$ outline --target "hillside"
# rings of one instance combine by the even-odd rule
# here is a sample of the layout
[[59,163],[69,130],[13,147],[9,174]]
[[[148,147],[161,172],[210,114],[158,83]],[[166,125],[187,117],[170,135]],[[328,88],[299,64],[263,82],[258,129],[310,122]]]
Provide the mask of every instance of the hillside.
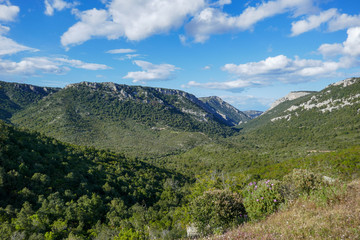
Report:
[[290,158],[297,158],[324,152],[329,152],[358,145],[360,141],[360,79],[354,78],[330,86],[319,92],[312,92],[307,95],[291,100],[284,101],[255,119],[240,125],[242,129],[239,134],[205,145],[198,146],[184,153],[174,156],[170,156],[163,159],[154,159],[151,163],[158,164],[164,161],[172,168],[185,173],[190,172],[195,173],[213,170],[229,172],[244,171],[255,166],[262,166],[265,171],[267,166],[284,161]]
[[39,87],[27,84],[11,83],[4,82],[0,81],[0,119],[3,120],[9,121],[13,114],[25,108],[29,105],[36,102],[50,94],[57,92],[60,88]]
[[198,98],[206,104],[211,108],[212,108],[227,121],[229,125],[237,125],[241,123],[249,121],[251,118],[247,115],[221,99],[221,98],[215,96],[211,96],[211,97]]
[[[268,234],[269,239],[279,237],[280,228],[263,219],[268,218],[280,223],[282,219],[291,219],[294,223],[283,239],[301,236],[313,225],[306,225],[306,231],[294,231],[304,218],[311,219],[311,212],[316,212],[326,224],[326,231],[343,222],[344,218],[328,218],[330,209],[343,208],[352,209],[338,212],[346,214],[357,211],[357,206],[346,201],[357,201],[357,196],[351,194],[351,183],[345,192],[345,183],[360,178],[360,117],[360,79],[353,78],[331,85],[319,92],[313,92],[297,98],[288,97],[276,106],[259,117],[240,125],[238,133],[227,125],[219,113],[214,114],[215,108],[184,92],[176,90],[120,85],[109,83],[82,83],[70,85],[63,89],[55,91],[15,111],[9,120],[22,128],[26,127],[56,137],[50,138],[40,133],[25,131],[0,121],[0,233],[6,239],[167,239],[180,239],[195,232],[199,236],[224,233],[232,228],[241,227],[221,236],[235,239],[237,235],[254,238]],[[303,216],[289,217],[298,212],[298,206],[314,207],[311,211],[302,211]],[[352,228],[342,226],[331,234],[342,234]],[[96,149],[90,146],[115,149],[126,154]],[[355,215],[349,215],[349,221],[356,224],[358,220]],[[311,232],[308,238],[328,236]],[[258,229],[264,224],[273,230]],[[356,237],[356,231],[345,236]],[[88,146],[76,146],[68,142]],[[57,139],[65,139],[65,144]]]
[[271,142],[277,142],[281,141],[290,145],[299,145],[309,150],[333,150],[337,148],[342,148],[353,145],[358,143],[359,139],[360,123],[359,119],[360,109],[360,78],[352,78],[330,85],[319,92],[312,92],[298,98],[284,101],[252,121],[247,124],[242,125],[244,132],[250,136],[260,139],[265,138]]
[[[122,155],[106,151],[99,151],[92,148],[72,146],[38,134],[21,131],[0,121],[0,230],[2,239],[62,239],[76,235],[82,239],[93,239],[89,236],[101,235],[108,240],[121,232],[120,226],[127,227],[139,226],[145,206],[165,210],[171,208],[171,201],[180,201],[181,195],[176,195],[179,199],[172,199],[172,196],[168,196],[169,187],[173,184],[180,188],[188,179],[182,175],[159,168],[137,160],[126,158]],[[163,218],[166,214],[158,213],[157,218]]]
[[192,95],[182,91],[166,89],[120,85],[112,83],[94,83],[84,82],[70,85],[16,113],[10,120],[14,124],[40,132],[63,141],[75,144],[93,146],[127,153],[138,156],[155,155],[161,155],[189,149],[195,146],[209,142],[215,137],[232,135],[236,132],[222,116]]

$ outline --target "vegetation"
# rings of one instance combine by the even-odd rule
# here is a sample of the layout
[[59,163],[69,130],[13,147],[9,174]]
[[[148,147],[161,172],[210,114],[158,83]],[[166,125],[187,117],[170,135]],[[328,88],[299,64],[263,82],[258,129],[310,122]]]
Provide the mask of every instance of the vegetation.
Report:
[[65,142],[80,145],[93,146],[102,149],[109,149],[119,152],[124,152],[132,156],[144,157],[149,155],[156,156],[184,151],[208,142],[213,138],[235,134],[236,130],[230,128],[215,116],[207,112],[200,106],[194,103],[190,95],[158,89],[150,88],[124,86],[122,85],[81,83],[66,88],[18,112],[11,118],[11,122],[17,125],[40,132]]
[[[337,85],[295,100],[286,102],[235,130],[226,125],[190,95],[180,91],[119,85],[108,83],[99,84],[87,83],[76,84],[61,90],[36,88],[26,85],[2,84],[0,90],[0,108],[7,123],[0,121],[0,236],[5,239],[178,239],[187,237],[187,230],[192,230],[192,235],[217,239],[296,239],[359,238],[359,216],[360,140],[359,101],[351,97],[359,93],[359,81],[346,87]],[[290,119],[270,120],[283,116],[290,107],[299,106],[316,98],[317,103],[331,99],[346,99],[351,103],[330,111],[322,111],[327,107],[307,109],[300,107],[293,111]],[[341,106],[334,101],[330,107]]]

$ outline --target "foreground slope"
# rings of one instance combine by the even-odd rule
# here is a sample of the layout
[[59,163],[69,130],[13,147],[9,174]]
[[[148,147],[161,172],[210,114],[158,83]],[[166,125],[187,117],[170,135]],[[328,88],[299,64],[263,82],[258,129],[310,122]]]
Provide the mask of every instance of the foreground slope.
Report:
[[11,122],[17,125],[41,132],[66,142],[82,145],[87,145],[127,152],[137,156],[165,154],[180,150],[185,150],[210,141],[211,137],[222,136],[229,136],[235,132],[222,116],[192,95],[182,91],[166,89],[120,85],[112,83],[94,83],[84,82],[77,84],[72,84],[17,113],[11,118]]
[[[0,231],[2,239],[64,239],[74,234],[86,240],[88,236],[93,236],[101,232],[100,225],[104,226],[110,235],[119,233],[121,227],[136,225],[137,218],[136,214],[141,214],[142,205],[149,207],[156,205],[160,201],[168,183],[176,182],[177,186],[181,186],[186,180],[184,176],[132,159],[128,159],[121,155],[105,151],[100,151],[90,148],[71,146],[41,135],[17,130],[1,121],[0,122]],[[168,206],[164,202],[162,206]]]

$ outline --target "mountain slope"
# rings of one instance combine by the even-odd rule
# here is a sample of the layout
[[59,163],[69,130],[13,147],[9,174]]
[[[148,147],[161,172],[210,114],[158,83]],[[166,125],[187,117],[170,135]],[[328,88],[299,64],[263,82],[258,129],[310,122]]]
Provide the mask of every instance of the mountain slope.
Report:
[[246,122],[250,120],[250,117],[248,116],[220,98],[216,96],[212,96],[210,97],[198,98],[210,107],[212,108],[227,121],[229,125],[237,125],[243,122]]
[[[229,137],[217,142],[199,146],[177,156],[170,156],[163,160],[152,161],[155,165],[166,161],[168,166],[184,173],[191,172],[195,174],[212,170],[230,172],[243,172],[255,166],[265,171],[271,171],[271,165],[282,162],[290,158],[301,158],[310,155],[332,151],[358,145],[360,141],[360,79],[356,78],[332,85],[319,92],[314,92],[296,99],[285,101],[258,117],[244,124],[239,125],[243,128],[238,135]],[[260,173],[253,172],[254,176]]]
[[[177,187],[181,187],[188,179],[182,175],[159,168],[138,160],[126,158],[122,155],[106,151],[100,151],[93,148],[71,146],[39,134],[31,133],[19,130],[0,121],[0,223],[1,239],[50,239],[43,237],[51,234],[52,239],[65,239],[73,234],[79,235],[83,239],[90,239],[94,232],[99,233],[100,229],[95,230],[95,225],[102,224],[105,229],[114,229],[106,232],[113,235],[103,239],[111,239],[118,234],[121,226],[132,226],[131,223],[137,221],[139,211],[157,204],[164,207],[171,206],[162,200],[162,194],[170,183],[175,182]],[[159,211],[158,217],[163,216]],[[170,196],[166,200],[171,201]],[[90,232],[91,227],[94,231]]]
[[29,105],[40,100],[40,99],[59,90],[58,88],[39,87],[26,84],[13,83],[9,83],[0,81],[0,119],[8,121],[14,113],[23,109]]
[[17,113],[11,119],[11,123],[41,132],[66,142],[83,145],[87,145],[127,152],[135,155],[164,154],[180,150],[185,150],[197,145],[210,141],[210,137],[219,136],[227,136],[236,132],[226,125],[223,118],[194,96],[182,91],[166,89],[120,85],[112,83],[94,83],[85,82],[77,84],[72,84]]
[[329,150],[339,147],[344,147],[354,144],[359,141],[360,137],[360,78],[352,78],[330,85],[319,92],[312,92],[298,98],[284,101],[252,121],[243,125],[245,133],[251,133],[253,137],[258,134],[257,138],[264,138],[275,143],[280,141],[284,143],[306,145],[308,149],[313,148],[317,149],[321,148]]

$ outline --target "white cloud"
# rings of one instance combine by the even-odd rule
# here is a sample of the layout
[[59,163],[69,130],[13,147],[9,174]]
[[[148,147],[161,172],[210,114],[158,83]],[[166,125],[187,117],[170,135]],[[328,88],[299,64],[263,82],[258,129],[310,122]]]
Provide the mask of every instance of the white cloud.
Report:
[[10,74],[25,75],[35,75],[39,72],[44,73],[59,74],[63,74],[70,70],[68,67],[62,66],[61,66],[53,61],[45,57],[39,57],[37,58],[25,58],[19,62],[14,62],[6,60],[0,59],[0,69],[2,73]]
[[186,18],[194,14],[205,5],[205,0],[175,0],[171,1],[165,0],[134,0],[130,1],[124,0],[113,0],[108,5],[108,10],[103,10],[93,9],[78,13],[80,21],[68,29],[61,38],[61,43],[65,46],[80,44],[94,37],[106,37],[109,39],[116,39],[122,37],[132,40],[141,40],[155,34],[167,32],[182,25]]
[[10,28],[6,26],[4,26],[0,24],[0,35],[2,35],[7,34],[10,30]]
[[17,53],[23,51],[30,51],[35,52],[39,50],[32,48],[17,43],[11,39],[3,36],[1,34],[5,32],[9,31],[9,28],[4,27],[0,25],[0,56],[5,55],[9,55]]
[[105,53],[115,54],[119,54],[130,53],[136,52],[137,51],[133,49],[112,49],[114,50],[110,50]]
[[42,73],[49,74],[64,74],[70,71],[70,67],[78,68],[82,69],[93,70],[109,69],[111,68],[104,65],[99,64],[85,63],[81,61],[77,60],[73,60],[65,58],[59,58],[37,57],[28,57],[30,58],[25,58],[18,62],[6,60],[0,58],[0,70],[1,74],[12,74],[29,76],[33,75],[37,75]]
[[360,26],[360,15],[356,15],[340,14],[337,9],[330,9],[325,11],[321,12],[317,15],[309,15],[306,19],[295,22],[292,23],[292,36],[296,36],[314,29],[319,27],[322,24],[327,24],[327,31],[332,32],[350,28]]
[[264,60],[257,62],[252,62],[238,65],[232,64],[227,64],[221,69],[237,76],[248,78],[257,77],[261,77],[264,79],[276,79],[280,80],[284,82],[291,82],[304,81],[304,78],[309,77],[313,77],[321,75],[329,75],[333,74],[340,68],[344,67],[342,62],[336,62],[330,61],[326,62],[319,60],[305,59],[301,59],[295,56],[295,59],[291,59],[283,55],[281,55],[274,57],[270,57]]
[[339,14],[329,22],[328,26],[328,30],[331,32],[332,32],[349,28],[354,27],[360,26],[360,15],[356,15],[352,16],[347,14]]
[[9,1],[2,1],[6,3],[4,4],[0,4],[0,21],[14,21],[18,14],[20,10],[21,9],[17,6],[11,5]]
[[142,57],[142,55],[140,54],[127,54],[124,56],[117,59],[122,61],[125,60],[130,60],[130,59]]
[[71,8],[77,5],[76,3],[70,3],[63,0],[44,0],[45,7],[45,11],[44,13],[49,16],[53,16],[54,12],[54,10],[61,11],[67,8]]
[[208,65],[206,66],[205,66],[201,69],[204,70],[210,70],[211,68],[212,67]]
[[338,14],[336,9],[331,9],[322,12],[318,15],[312,15],[303,20],[298,21],[292,23],[292,36],[296,36],[309,31],[318,27],[322,24],[329,21],[332,18]]
[[333,44],[324,44],[319,47],[318,51],[323,55],[328,57],[331,56],[343,55],[347,56],[356,57],[360,56],[360,27],[354,27],[356,28],[351,28],[347,30],[347,34],[348,36],[346,41],[341,44],[337,43]]
[[54,60],[60,63],[67,64],[72,67],[77,68],[89,70],[102,70],[111,69],[111,67],[107,67],[109,66],[102,64],[88,63],[82,62],[84,61],[70,59],[64,58],[55,58]]
[[191,81],[187,83],[188,84],[182,86],[183,88],[196,87],[210,89],[224,90],[237,91],[241,91],[245,88],[250,87],[256,85],[258,85],[260,82],[255,81],[238,79],[238,80],[222,82],[216,82],[200,83],[195,81]]
[[168,80],[173,78],[174,71],[178,70],[180,68],[175,67],[174,65],[166,64],[162,64],[156,65],[149,62],[137,60],[133,63],[140,67],[144,71],[130,72],[125,76],[122,78],[127,79],[133,79],[134,84],[135,83],[140,82],[140,83],[144,83],[148,81],[159,80]]
[[239,15],[234,17],[216,8],[205,8],[200,13],[196,14],[189,24],[186,27],[187,32],[195,38],[195,42],[204,42],[213,34],[220,34],[233,31],[242,31],[251,29],[256,23],[267,18],[286,12],[293,12],[295,16],[312,10],[312,0],[276,0],[274,1],[263,2],[255,7],[248,7]]

